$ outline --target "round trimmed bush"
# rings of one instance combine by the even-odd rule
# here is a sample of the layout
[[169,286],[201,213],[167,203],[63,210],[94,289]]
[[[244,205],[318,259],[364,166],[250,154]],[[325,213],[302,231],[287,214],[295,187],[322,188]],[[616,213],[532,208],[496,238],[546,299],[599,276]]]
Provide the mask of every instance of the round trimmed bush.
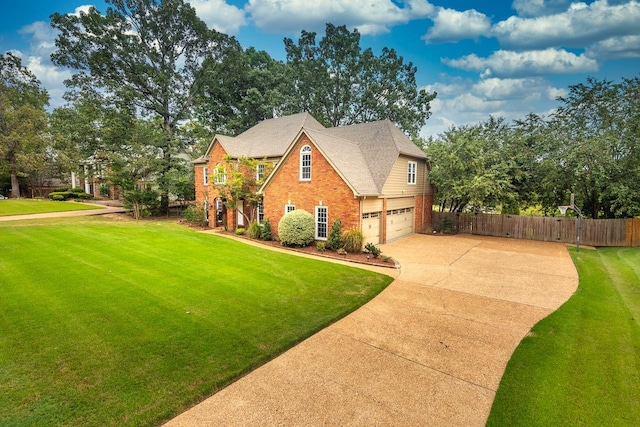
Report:
[[314,237],[315,223],[313,215],[306,211],[299,209],[285,214],[279,222],[278,227],[278,236],[282,244],[286,246],[306,246],[310,244],[314,241]]

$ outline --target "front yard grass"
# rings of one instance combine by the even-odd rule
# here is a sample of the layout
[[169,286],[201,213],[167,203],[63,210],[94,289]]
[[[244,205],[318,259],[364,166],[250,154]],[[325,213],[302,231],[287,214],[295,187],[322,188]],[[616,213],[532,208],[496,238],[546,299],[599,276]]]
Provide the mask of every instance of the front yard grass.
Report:
[[6,199],[4,200],[0,200],[0,216],[22,215],[55,212],[59,212],[79,210],[87,210],[100,209],[103,207],[71,202],[64,202],[36,199]]
[[391,277],[350,267],[268,251],[221,237],[204,234],[169,222],[134,222],[92,217],[0,223],[0,426],[70,425],[79,426],[156,425],[172,417],[368,301],[391,282]]
[[519,346],[508,364],[497,393],[488,421],[489,426],[549,426],[553,425],[610,426],[640,426],[640,248],[607,248],[595,251],[585,250],[571,253],[579,273],[579,287],[575,295],[558,310],[537,324]]

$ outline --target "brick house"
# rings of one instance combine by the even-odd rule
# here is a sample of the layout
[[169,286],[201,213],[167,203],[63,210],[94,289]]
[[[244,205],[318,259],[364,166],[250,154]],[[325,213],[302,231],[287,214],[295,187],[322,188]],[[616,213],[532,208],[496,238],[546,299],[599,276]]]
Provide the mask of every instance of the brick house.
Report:
[[[418,232],[426,232],[431,223],[432,189],[427,180],[429,165],[425,154],[388,120],[327,129],[306,112],[280,118],[266,120],[236,137],[216,135],[204,156],[194,161],[196,185],[196,200],[209,206],[209,226],[225,226],[232,230],[245,225],[248,219],[270,220],[273,232],[277,235],[277,224],[287,211],[303,209],[314,215],[316,222],[316,240],[326,240],[333,222],[340,218],[343,230],[355,228],[363,232],[366,242],[383,243]],[[241,203],[234,209],[227,209],[215,186],[224,179],[218,171],[226,155],[234,159],[244,156],[273,162],[275,166],[258,191],[263,195],[262,204],[249,213]]]

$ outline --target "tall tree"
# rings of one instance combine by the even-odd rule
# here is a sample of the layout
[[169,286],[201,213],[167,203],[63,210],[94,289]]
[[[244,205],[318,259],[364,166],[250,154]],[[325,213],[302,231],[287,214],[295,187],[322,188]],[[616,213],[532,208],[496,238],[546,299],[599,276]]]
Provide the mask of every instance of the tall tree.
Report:
[[44,137],[47,121],[47,115],[44,109],[49,99],[48,93],[40,86],[40,82],[27,68],[22,65],[20,58],[8,53],[0,56],[0,168],[8,169],[11,181],[11,198],[20,198],[19,176],[27,176],[30,170],[37,170],[43,163],[46,156]]
[[477,124],[451,129],[438,137],[428,142],[426,152],[433,165],[429,176],[430,182],[437,187],[436,199],[442,210],[461,211],[466,208],[480,211],[488,207],[510,206],[518,203],[518,194],[514,183],[518,165],[511,156],[507,154],[510,150],[510,131],[503,120],[491,117],[488,121]]
[[558,99],[562,104],[553,116],[551,124],[551,139],[557,143],[549,150],[549,158],[562,178],[556,180],[553,191],[564,196],[563,204],[567,204],[569,193],[574,191],[577,205],[582,207],[582,212],[593,218],[627,217],[640,215],[640,128],[640,78],[624,79],[618,83],[590,78],[584,83],[570,86],[568,95]]
[[56,42],[57,50],[52,56],[53,62],[58,65],[72,68],[98,88],[134,105],[141,113],[158,117],[164,140],[160,147],[158,171],[163,211],[168,208],[168,189],[164,175],[170,172],[173,158],[177,153],[179,145],[174,133],[179,122],[191,117],[194,97],[202,89],[203,61],[217,62],[223,57],[228,45],[232,42],[227,36],[207,28],[206,24],[198,18],[193,8],[182,0],[105,0],[109,6],[105,15],[100,14],[93,6],[89,11],[73,15],[53,14],[52,27],[60,32]]
[[228,50],[224,60],[213,63],[207,63],[204,89],[198,99],[198,118],[217,133],[236,135],[248,129],[261,121],[294,111],[285,111],[285,99],[292,90],[287,76],[285,64],[272,58],[268,53],[250,48],[245,50],[239,44]]
[[288,66],[293,84],[293,92],[288,109],[309,112],[326,125],[339,126],[377,120],[389,119],[412,137],[416,137],[430,115],[430,103],[437,95],[417,88],[415,76],[417,70],[411,62],[407,63],[392,49],[385,48],[380,56],[375,56],[371,48],[362,51],[360,44],[360,33],[356,30],[350,32],[346,27],[327,24],[325,36],[316,43],[316,33],[303,30],[297,44],[291,39],[284,38]]

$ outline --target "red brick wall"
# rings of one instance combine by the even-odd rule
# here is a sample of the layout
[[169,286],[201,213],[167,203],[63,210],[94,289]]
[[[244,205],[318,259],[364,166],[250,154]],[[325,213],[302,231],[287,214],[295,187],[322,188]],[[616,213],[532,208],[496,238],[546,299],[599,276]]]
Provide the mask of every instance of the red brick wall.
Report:
[[[304,133],[292,149],[290,156],[283,160],[276,175],[271,180],[264,192],[264,207],[265,219],[269,219],[275,236],[277,236],[277,226],[284,213],[285,204],[293,204],[298,209],[302,209],[315,216],[315,207],[321,204],[328,207],[328,234],[334,221],[340,217],[343,231],[353,228],[359,228],[359,221],[360,215],[359,202],[354,196],[353,192]],[[306,144],[310,145],[312,149],[312,168],[311,181],[299,181],[300,148]]]
[[[216,143],[209,154],[210,158],[207,164],[194,164],[194,174],[196,203],[203,204],[206,197],[209,201],[209,225],[213,227],[216,226],[215,221],[215,200],[218,196],[218,192],[216,191],[216,187],[213,182],[213,171],[218,163],[224,163],[224,158],[227,154],[220,144]],[[234,231],[236,218],[234,209],[233,213],[230,209],[227,213],[228,228]],[[207,167],[209,176],[209,184],[204,186],[203,167]]]
[[[423,196],[422,195],[416,196],[415,202],[415,206],[414,231],[417,233],[427,233],[431,232],[431,216],[433,200],[433,195],[427,194]],[[423,209],[424,211],[424,218],[423,215]],[[423,202],[423,197],[424,199],[424,205]]]

